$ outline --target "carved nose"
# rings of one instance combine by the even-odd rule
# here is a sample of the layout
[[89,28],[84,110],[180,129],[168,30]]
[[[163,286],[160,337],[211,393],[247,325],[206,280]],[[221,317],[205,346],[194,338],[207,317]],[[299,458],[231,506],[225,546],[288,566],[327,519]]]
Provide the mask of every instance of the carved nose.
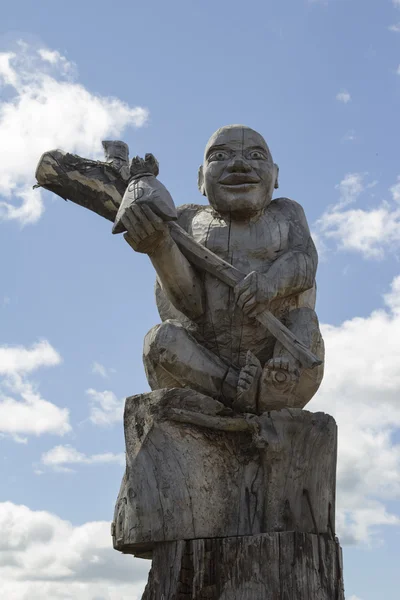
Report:
[[226,169],[230,172],[238,172],[247,173],[251,171],[252,169],[251,167],[243,158],[239,157],[235,157],[229,164]]

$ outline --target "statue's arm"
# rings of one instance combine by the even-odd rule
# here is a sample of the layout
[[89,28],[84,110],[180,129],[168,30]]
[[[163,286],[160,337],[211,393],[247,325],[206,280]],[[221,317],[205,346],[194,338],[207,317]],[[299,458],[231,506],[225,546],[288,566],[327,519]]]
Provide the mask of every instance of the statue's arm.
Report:
[[313,287],[315,279],[318,261],[317,251],[313,242],[303,208],[298,204],[290,200],[282,199],[281,215],[289,220],[289,231],[287,251],[283,253],[280,257],[273,262],[266,275],[270,283],[273,287],[274,296],[278,298],[301,293]]
[[202,282],[199,275],[188,261],[183,255],[170,235],[167,235],[165,239],[155,252],[148,255],[156,271],[158,280],[163,291],[174,307],[190,319],[194,320],[202,315],[204,310]]
[[271,217],[282,222],[286,221],[289,225],[289,231],[286,248],[264,273],[253,271],[235,286],[235,297],[238,305],[248,316],[255,317],[269,307],[270,303],[276,299],[298,294],[310,289],[314,286],[317,264],[317,254],[302,207],[293,201],[286,199],[279,199],[271,209],[279,213],[274,215],[266,214],[267,219]]
[[168,225],[164,222],[146,205],[136,205],[127,210],[122,218],[127,231],[124,238],[134,250],[148,255],[156,271],[159,283],[163,291],[175,308],[191,320],[195,320],[202,314],[204,309],[202,280],[199,275],[180,250],[170,234]]

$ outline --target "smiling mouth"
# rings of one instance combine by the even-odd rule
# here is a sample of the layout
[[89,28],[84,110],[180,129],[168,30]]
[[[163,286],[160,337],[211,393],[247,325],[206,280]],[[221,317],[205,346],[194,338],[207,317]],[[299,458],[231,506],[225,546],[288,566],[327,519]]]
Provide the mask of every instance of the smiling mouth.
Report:
[[219,183],[226,186],[240,186],[248,184],[256,184],[260,182],[260,179],[256,176],[243,173],[232,173],[221,179]]

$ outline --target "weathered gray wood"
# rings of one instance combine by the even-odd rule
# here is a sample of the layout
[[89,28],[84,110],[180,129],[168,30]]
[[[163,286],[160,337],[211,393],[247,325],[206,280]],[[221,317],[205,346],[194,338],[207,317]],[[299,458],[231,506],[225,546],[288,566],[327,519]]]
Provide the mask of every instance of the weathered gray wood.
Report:
[[249,536],[172,542],[157,544],[154,550],[152,567],[142,600],[328,600],[344,600],[344,590],[341,563],[341,550],[337,541],[329,536],[295,532],[282,532]]
[[38,185],[53,192],[66,200],[70,200],[92,211],[113,222],[128,182],[122,177],[118,169],[113,166],[112,158],[108,157],[109,162],[105,163],[82,158],[76,155],[58,150],[53,150],[42,155],[36,170],[36,177]]
[[112,232],[115,234],[127,231],[123,217],[128,215],[128,227],[131,227],[129,216],[133,204],[148,205],[155,214],[165,221],[174,220],[177,218],[177,212],[172,198],[168,191],[165,187],[156,177],[159,171],[158,163],[155,157],[151,154],[146,154],[145,159],[137,157],[133,160],[130,169],[131,178],[128,185],[116,216]]
[[127,399],[124,418],[127,467],[116,506],[114,522],[114,546],[118,550],[140,556],[149,554],[157,542],[187,539],[245,535],[293,530],[314,533],[333,533],[335,517],[336,427],[334,419],[328,415],[296,409],[288,409],[266,413],[259,417],[253,415],[235,416],[222,403],[190,390],[157,390]]
[[[150,384],[153,389],[181,384],[217,397],[221,396],[242,412],[259,412],[260,403],[254,395],[254,382],[259,377],[260,396],[268,388],[268,402],[262,406],[264,410],[277,406],[305,406],[317,390],[322,379],[324,348],[315,311],[315,279],[317,255],[303,210],[296,202],[286,198],[272,199],[272,192],[277,183],[277,170],[265,141],[257,132],[243,126],[228,126],[217,131],[208,142],[199,179],[201,191],[207,196],[210,206],[188,205],[179,211],[177,223],[201,246],[194,251],[187,247],[178,254],[169,245],[156,243],[148,252],[158,276],[159,286],[157,301],[163,321],[174,319],[180,322],[192,337],[190,341],[165,322],[165,333],[152,334],[151,352],[144,354]],[[198,296],[194,298],[193,307],[183,307],[175,291],[176,285],[170,274],[183,271],[188,257],[190,262],[205,260],[204,247],[232,265],[237,271],[248,274],[236,283],[233,294],[227,287],[230,266],[218,267],[224,281],[218,281],[218,274],[211,272],[212,265],[200,280],[197,274],[186,270],[187,275],[180,278],[180,297],[188,298],[194,288],[203,290],[203,312],[193,318],[194,308],[198,306]],[[200,380],[198,366],[203,359],[205,372],[214,373],[219,370],[221,360],[229,367],[218,380],[214,376],[209,389],[197,385]],[[167,329],[171,347],[178,335],[186,349],[190,346],[193,367],[176,344],[173,353],[164,343],[167,339]],[[146,237],[135,224],[129,232],[135,243],[144,243]],[[301,356],[305,346],[316,357],[311,363]],[[237,373],[236,384],[224,389],[226,377],[233,378],[233,372]],[[161,370],[156,357],[170,352],[171,361],[164,360]],[[248,361],[248,351],[261,363],[258,369],[254,360]],[[148,223],[138,215],[138,223],[144,229]],[[205,358],[204,349],[213,352],[214,358]],[[281,323],[269,319],[269,312]],[[219,395],[214,392],[219,385]],[[287,334],[282,325],[290,330]],[[306,368],[315,364],[315,369]]]
[[[127,182],[124,169],[128,160],[128,147],[122,142],[108,142],[103,143],[108,162],[90,161],[58,150],[44,154],[39,163],[36,174],[39,185],[75,202],[111,220],[117,219],[114,228],[114,232],[122,232],[125,227],[121,224],[122,194],[126,197],[125,204],[130,206],[132,201],[126,188]],[[246,275],[197,242],[175,222],[170,225],[171,236],[192,263],[208,272],[232,287],[244,279]],[[322,364],[321,360],[314,354],[267,309],[255,317],[281,344],[305,368],[313,368]],[[172,199],[165,188],[155,180],[161,191],[157,189],[159,197],[166,198],[160,207],[161,212],[167,214],[170,218],[175,216]],[[137,245],[128,234],[125,239],[136,250]],[[116,193],[112,193],[110,182],[118,182]],[[82,186],[87,189],[88,193],[82,193]],[[136,190],[133,186],[131,196]]]
[[[39,185],[79,204],[110,220],[119,218],[115,232],[124,232],[124,227],[120,225],[120,218],[117,214],[127,183],[110,164],[81,158],[74,155],[57,150],[43,154],[35,174]],[[246,275],[197,242],[176,223],[171,223],[170,228],[172,237],[192,263],[205,270],[233,288]],[[321,364],[320,360],[268,310],[256,317],[305,368],[312,368]],[[163,211],[174,219],[174,213],[170,206],[169,195],[162,205]],[[125,238],[133,246],[129,235]],[[133,187],[132,194],[137,189]],[[110,151],[109,145],[106,150]]]
[[[240,271],[197,242],[176,223],[170,223],[169,225],[172,237],[181,249],[184,255],[195,265],[209,273],[233,288],[241,281],[245,278],[246,274]],[[303,343],[268,310],[262,312],[255,317],[263,326],[271,332],[274,336],[300,363],[305,368],[313,368],[322,364],[322,360],[316,357]]]
[[129,160],[129,147],[125,142],[117,140],[104,140],[102,144],[104,151],[106,162],[112,165],[121,175],[125,179],[129,179],[130,175]]
[[[38,184],[113,221],[119,210],[114,232],[128,230],[125,238],[135,251],[147,253],[157,273],[157,304],[163,322],[146,334],[144,353],[146,375],[154,392],[127,399],[125,414],[127,466],[117,503],[112,531],[114,547],[122,552],[154,558],[152,573],[144,596],[145,600],[189,599],[234,600],[276,599],[343,600],[339,545],[335,540],[336,425],[331,416],[299,410],[316,393],[323,376],[324,347],[315,310],[317,254],[302,207],[288,198],[271,199],[278,184],[278,171],[265,140],[255,131],[242,126],[228,126],[217,131],[209,140],[199,174],[199,189],[208,199],[210,205],[187,205],[177,210],[177,224],[167,225],[164,218],[175,218],[175,208],[167,190],[155,179],[159,167],[150,155],[129,162],[128,146],[122,142],[104,141],[106,162],[91,161],[56,150],[42,156],[36,173]],[[131,182],[132,175],[144,181]]]

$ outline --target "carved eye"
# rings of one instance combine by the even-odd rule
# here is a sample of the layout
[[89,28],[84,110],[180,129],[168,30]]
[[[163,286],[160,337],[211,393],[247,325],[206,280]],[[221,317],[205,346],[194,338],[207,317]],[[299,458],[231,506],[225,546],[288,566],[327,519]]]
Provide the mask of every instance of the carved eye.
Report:
[[228,153],[220,150],[220,151],[213,152],[209,157],[208,161],[221,161],[225,160],[230,157],[229,156]]
[[249,157],[250,159],[255,160],[262,160],[266,158],[266,157],[262,152],[257,150],[254,150],[250,152]]

